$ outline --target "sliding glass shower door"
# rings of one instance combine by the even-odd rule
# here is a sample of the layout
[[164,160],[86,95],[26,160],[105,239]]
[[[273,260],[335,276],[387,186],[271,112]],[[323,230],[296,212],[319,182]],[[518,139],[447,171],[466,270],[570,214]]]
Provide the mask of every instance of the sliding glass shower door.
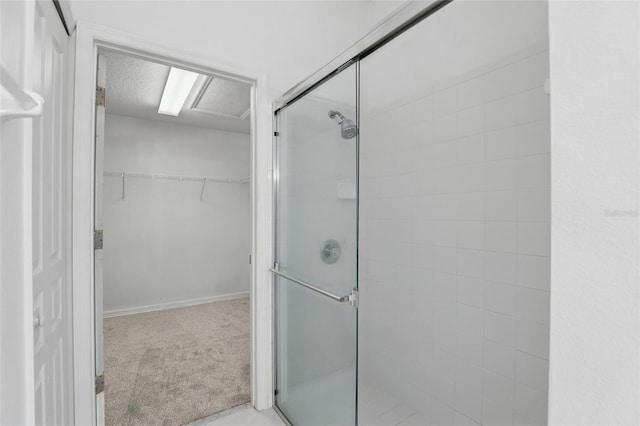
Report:
[[275,285],[276,386],[275,406],[293,424],[316,425],[356,425],[357,341],[357,93],[357,65],[352,65],[297,101],[277,112],[276,165],[274,176],[276,187],[276,248],[274,269]]

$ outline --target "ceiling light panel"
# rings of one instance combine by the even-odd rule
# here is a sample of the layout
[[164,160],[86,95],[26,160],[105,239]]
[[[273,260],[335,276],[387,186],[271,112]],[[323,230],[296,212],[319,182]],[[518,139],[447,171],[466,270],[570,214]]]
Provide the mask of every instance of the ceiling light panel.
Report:
[[250,107],[251,84],[242,82],[213,77],[209,83],[203,86],[202,90],[195,99],[195,101],[191,108],[197,111],[242,119],[246,118],[246,114]]
[[200,74],[172,67],[170,71],[167,79],[159,106],[158,113],[167,115],[178,116],[197,79]]

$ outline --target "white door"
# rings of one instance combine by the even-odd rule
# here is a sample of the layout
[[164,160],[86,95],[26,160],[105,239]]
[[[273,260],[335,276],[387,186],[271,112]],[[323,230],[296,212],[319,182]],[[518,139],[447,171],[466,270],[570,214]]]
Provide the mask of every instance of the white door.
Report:
[[104,173],[104,141],[106,61],[104,56],[99,54],[97,62],[97,83],[96,87],[95,126],[95,200],[94,235],[94,257],[95,267],[94,271],[95,293],[95,335],[96,340],[95,349],[96,357],[95,361],[96,369],[95,375],[97,379],[96,390],[96,404],[97,424],[102,426],[105,422],[104,401],[104,348],[103,325],[103,256],[102,243],[103,217],[102,213]]
[[72,378],[70,250],[69,156],[71,146],[68,116],[69,106],[67,45],[68,37],[51,0],[39,0],[32,3],[34,8],[34,25],[32,90],[42,95],[44,99],[44,109],[41,117],[33,119],[32,136],[32,271],[35,414],[35,423],[45,425],[67,425],[73,423],[72,410]]

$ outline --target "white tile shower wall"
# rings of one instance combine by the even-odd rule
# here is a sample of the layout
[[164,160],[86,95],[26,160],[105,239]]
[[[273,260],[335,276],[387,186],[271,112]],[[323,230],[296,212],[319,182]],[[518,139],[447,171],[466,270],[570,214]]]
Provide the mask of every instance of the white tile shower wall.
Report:
[[433,424],[546,424],[549,323],[550,188],[549,99],[542,86],[548,75],[548,51],[542,48],[459,78],[418,99],[375,115],[363,114],[361,122],[361,244],[360,263],[361,315],[361,369],[363,381],[387,390]]

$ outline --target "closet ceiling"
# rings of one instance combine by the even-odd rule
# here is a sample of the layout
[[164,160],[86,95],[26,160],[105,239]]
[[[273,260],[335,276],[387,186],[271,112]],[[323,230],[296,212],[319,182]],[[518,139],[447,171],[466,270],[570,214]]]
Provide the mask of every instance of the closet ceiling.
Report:
[[250,133],[250,84],[214,77],[199,77],[180,114],[176,117],[159,114],[158,108],[170,67],[166,65],[156,63],[133,57],[112,52],[103,52],[107,65],[106,92],[106,113],[170,122],[234,132]]

